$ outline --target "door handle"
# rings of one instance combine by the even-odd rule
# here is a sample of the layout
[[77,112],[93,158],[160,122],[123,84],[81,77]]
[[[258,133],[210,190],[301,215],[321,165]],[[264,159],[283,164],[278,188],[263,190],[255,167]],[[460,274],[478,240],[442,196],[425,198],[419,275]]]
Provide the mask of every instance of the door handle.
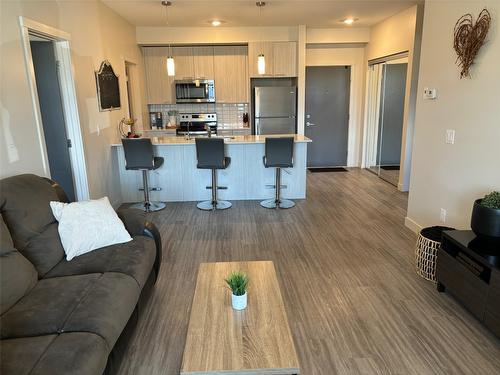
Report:
[[306,125],[307,127],[314,126],[317,124],[312,123],[308,121],[307,120]]

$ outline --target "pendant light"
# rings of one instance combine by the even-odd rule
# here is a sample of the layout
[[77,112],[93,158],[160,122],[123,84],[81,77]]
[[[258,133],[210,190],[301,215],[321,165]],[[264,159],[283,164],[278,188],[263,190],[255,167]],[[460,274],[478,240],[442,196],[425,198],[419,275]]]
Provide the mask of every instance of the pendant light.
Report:
[[[168,51],[168,56],[166,61],[167,69],[167,75],[170,76],[175,76],[175,64],[174,59],[172,55],[172,52],[170,40],[169,38]],[[165,5],[166,13],[166,27],[168,28],[169,24],[168,19],[168,7],[172,5],[172,1],[162,1],[161,3],[164,7]]]
[[[266,71],[266,66],[264,53],[263,52],[261,48],[261,51],[259,55],[258,54],[257,65],[258,74],[260,75],[264,75]],[[261,15],[262,11],[262,7],[265,6],[266,3],[262,1],[258,1],[257,3],[256,1],[256,6],[259,7],[259,26],[262,27],[262,23],[261,22],[262,18]]]

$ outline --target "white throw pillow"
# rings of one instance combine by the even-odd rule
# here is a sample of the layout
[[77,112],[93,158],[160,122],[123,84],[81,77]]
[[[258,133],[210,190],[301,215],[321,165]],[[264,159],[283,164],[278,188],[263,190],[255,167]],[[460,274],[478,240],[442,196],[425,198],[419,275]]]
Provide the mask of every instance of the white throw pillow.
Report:
[[50,206],[54,216],[59,223],[58,230],[63,247],[66,254],[66,259],[69,261],[75,257],[106,246],[127,242],[132,240],[123,223],[119,218],[110,203],[108,198],[106,197],[100,199],[70,203],[66,203],[51,201]]

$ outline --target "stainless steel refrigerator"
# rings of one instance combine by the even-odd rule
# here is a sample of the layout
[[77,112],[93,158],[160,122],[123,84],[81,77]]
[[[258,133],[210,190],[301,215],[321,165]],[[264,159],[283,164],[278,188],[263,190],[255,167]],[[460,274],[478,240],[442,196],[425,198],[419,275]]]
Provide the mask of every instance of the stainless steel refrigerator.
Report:
[[297,90],[296,86],[286,86],[275,87],[254,87],[254,133],[258,135],[273,134],[296,134],[296,118]]

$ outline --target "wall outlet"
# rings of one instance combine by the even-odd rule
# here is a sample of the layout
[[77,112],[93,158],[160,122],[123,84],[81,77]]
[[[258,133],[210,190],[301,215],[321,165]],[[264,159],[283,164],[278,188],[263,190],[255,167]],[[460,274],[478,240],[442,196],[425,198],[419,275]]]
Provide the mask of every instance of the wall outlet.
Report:
[[425,88],[424,89],[423,98],[427,100],[433,100],[437,98],[437,89],[433,88],[429,88],[427,87]]
[[440,211],[440,220],[443,224],[444,223],[446,222],[447,210],[443,208],[441,208]]
[[454,144],[455,142],[455,130],[453,129],[447,129],[446,132],[445,143],[448,144]]

